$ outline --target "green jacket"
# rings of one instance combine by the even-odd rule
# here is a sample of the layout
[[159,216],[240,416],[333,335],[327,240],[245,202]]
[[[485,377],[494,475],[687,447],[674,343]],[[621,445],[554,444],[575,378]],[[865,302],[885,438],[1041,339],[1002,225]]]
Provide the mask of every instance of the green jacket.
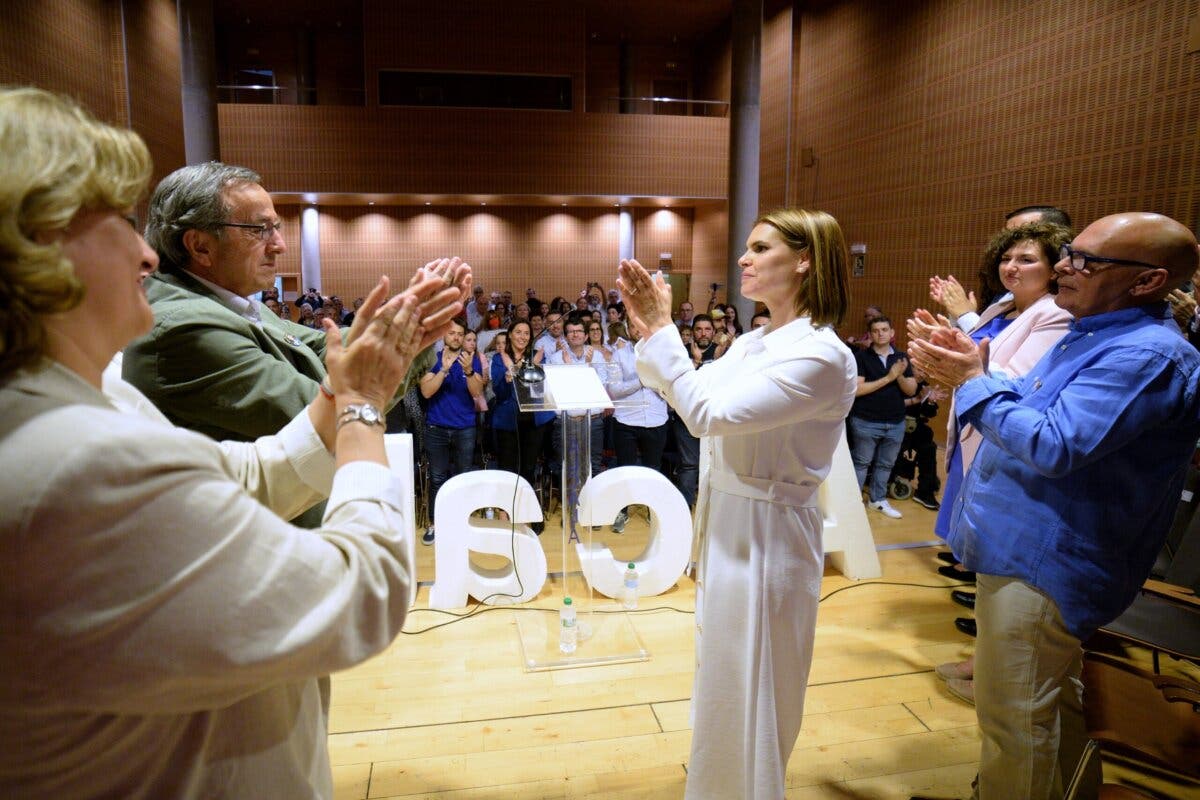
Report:
[[[317,395],[319,382],[324,376],[325,333],[280,319],[264,309],[261,327],[228,308],[204,285],[186,273],[154,273],[144,284],[156,320],[150,333],[130,344],[124,354],[123,377],[143,392],[174,424],[206,434],[216,440],[249,440],[276,433]],[[415,358],[397,398],[427,370],[433,358],[432,348]]]

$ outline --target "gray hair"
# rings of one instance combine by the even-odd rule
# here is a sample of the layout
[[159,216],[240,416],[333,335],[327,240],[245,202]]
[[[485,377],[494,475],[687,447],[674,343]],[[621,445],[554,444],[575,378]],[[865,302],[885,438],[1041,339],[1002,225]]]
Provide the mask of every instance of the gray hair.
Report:
[[230,210],[225,204],[223,194],[226,187],[236,184],[261,184],[261,175],[247,168],[211,161],[206,163],[187,166],[174,171],[160,182],[150,198],[145,239],[158,255],[164,269],[183,268],[188,264],[189,255],[183,243],[183,234],[192,229],[208,232],[219,237],[223,231],[220,224],[226,221]]

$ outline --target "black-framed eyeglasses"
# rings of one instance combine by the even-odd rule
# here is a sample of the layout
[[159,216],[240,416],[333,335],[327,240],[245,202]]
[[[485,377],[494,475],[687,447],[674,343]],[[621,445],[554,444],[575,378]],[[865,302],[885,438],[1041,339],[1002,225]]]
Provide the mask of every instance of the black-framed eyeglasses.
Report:
[[1113,266],[1119,266],[1134,267],[1146,269],[1167,269],[1161,266],[1132,260],[1102,257],[1075,250],[1068,245],[1063,244],[1060,249],[1060,260],[1067,260],[1073,271],[1087,277],[1108,267],[1102,267],[1098,268],[1089,266],[1091,264],[1101,264]]
[[233,227],[253,231],[255,236],[261,241],[267,241],[272,238],[273,234],[282,230],[282,221],[273,223],[244,223],[228,222],[218,223],[222,227]]

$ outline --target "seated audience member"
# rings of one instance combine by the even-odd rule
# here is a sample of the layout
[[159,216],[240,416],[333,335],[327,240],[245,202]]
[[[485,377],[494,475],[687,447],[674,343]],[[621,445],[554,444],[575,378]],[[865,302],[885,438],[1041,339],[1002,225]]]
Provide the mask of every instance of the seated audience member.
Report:
[[[429,504],[431,520],[435,516],[437,494],[448,479],[471,469],[474,455],[476,420],[475,396],[482,396],[484,383],[482,364],[477,356],[464,350],[465,318],[455,318],[442,338],[444,345],[430,370],[420,381],[420,392],[427,401],[424,450],[429,458]],[[435,535],[432,523],[421,538],[425,545],[433,544]]]
[[899,474],[915,485],[912,497],[913,502],[930,510],[937,510],[941,507],[936,496],[941,484],[937,471],[937,446],[929,421],[935,417],[939,409],[938,401],[945,398],[944,392],[919,380],[917,394],[905,399],[906,429],[899,456],[891,477],[893,481]]
[[[516,322],[508,332],[504,349],[494,355],[490,371],[495,401],[492,420],[497,442],[497,452],[500,469],[519,474],[532,486],[536,486],[536,467],[550,429],[550,424],[555,417],[554,412],[520,412],[513,383],[518,373],[527,361],[538,364],[542,361],[541,353],[532,348],[530,328],[527,322]],[[544,522],[531,523],[534,531],[540,535],[544,528]]]
[[344,325],[348,327],[353,325],[353,322],[356,317],[358,311],[364,303],[364,297],[356,297],[352,304],[352,309],[343,319]]
[[756,330],[760,328],[768,326],[770,323],[770,317],[769,310],[764,309],[764,310],[756,312],[751,319],[751,329]]
[[[980,273],[981,295],[978,304],[974,292],[967,292],[952,274],[944,278],[935,275],[930,278],[930,295],[933,300],[944,307],[951,323],[968,333],[979,329],[980,311],[985,310],[994,302],[1011,302],[1011,296],[985,271]],[[1071,220],[1067,212],[1056,206],[1024,206],[1005,215],[1005,229],[1013,229],[1032,222],[1054,223],[1070,230]]]
[[[892,346],[894,334],[890,319],[876,316],[869,325],[872,346],[854,351],[858,374],[856,397],[847,421],[851,454],[860,489],[868,490],[868,507],[896,520],[903,515],[889,504],[887,497],[887,485],[904,436],[905,428],[905,398],[915,394],[917,384],[905,354]],[[867,486],[868,472],[872,478]]]
[[[1179,335],[1164,299],[1194,273],[1198,265],[1197,240],[1182,224],[1157,214],[1122,213],[1097,220],[1061,249],[1055,303],[1074,317],[1068,332],[1022,380],[988,375],[981,350],[961,331],[941,328],[910,344],[914,365],[934,381],[953,388],[957,424],[978,430],[983,440],[963,484],[947,543],[967,568],[977,572],[975,698],[982,743],[977,787],[980,797],[1054,798],[1070,779],[1087,740],[1081,712],[1081,642],[1121,614],[1137,594],[1165,540],[1200,431],[1200,354]],[[1094,796],[1099,764],[1094,762],[1079,797]]]
[[[68,100],[33,89],[0,89],[0,290],[9,298],[0,325],[0,456],[21,466],[21,478],[0,482],[0,556],[6,566],[0,602],[9,612],[1,629],[0,793],[6,797],[333,798],[328,749],[328,679],[318,678],[381,653],[402,629],[414,575],[403,537],[402,498],[385,456],[381,414],[426,337],[435,335],[459,306],[460,292],[425,270],[404,293],[385,303],[388,281],[381,279],[344,345],[332,323],[325,330],[329,397],[319,394],[275,435],[249,443],[218,443],[173,426],[144,399],[126,404],[135,391],[107,366],[129,340],[148,331],[155,320],[141,286],[159,260],[129,221],[153,170],[148,150],[137,134],[105,125]],[[329,494],[328,511],[319,530],[300,530],[283,521]],[[469,285],[469,267],[449,274]],[[121,393],[115,402],[101,392],[105,385]]]
[[316,329],[316,324],[315,313],[312,306],[306,302],[298,304],[298,317],[297,324],[310,329]]

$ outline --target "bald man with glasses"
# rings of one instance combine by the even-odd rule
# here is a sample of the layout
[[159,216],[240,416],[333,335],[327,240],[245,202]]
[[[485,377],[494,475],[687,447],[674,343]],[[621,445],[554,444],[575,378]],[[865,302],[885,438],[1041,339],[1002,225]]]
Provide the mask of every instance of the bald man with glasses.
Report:
[[1056,303],[1075,318],[1067,334],[1020,380],[987,374],[986,350],[955,329],[910,326],[912,364],[936,382],[953,387],[959,426],[974,425],[984,438],[956,505],[947,542],[966,568],[977,572],[975,698],[982,743],[977,797],[1031,800],[1060,797],[1086,742],[1081,709],[1081,643],[1130,606],[1163,544],[1180,496],[1188,463],[1200,436],[1200,354],[1184,339],[1173,320],[1165,298],[1195,273],[1199,259],[1195,236],[1182,224],[1158,214],[1128,213],[1105,217],[1088,226],[1059,254]]

